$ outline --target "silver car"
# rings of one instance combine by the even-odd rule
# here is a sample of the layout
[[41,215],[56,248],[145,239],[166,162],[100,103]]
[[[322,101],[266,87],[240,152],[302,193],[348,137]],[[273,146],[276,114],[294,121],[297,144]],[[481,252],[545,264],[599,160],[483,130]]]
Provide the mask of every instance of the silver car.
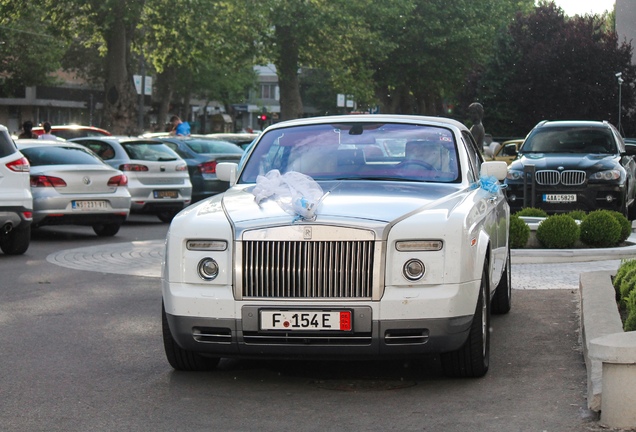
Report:
[[109,165],[124,172],[128,177],[128,188],[132,197],[131,212],[154,214],[163,222],[170,222],[177,213],[191,203],[192,186],[187,168],[186,162],[176,153],[162,142],[154,139],[123,137],[93,137],[79,138],[71,140],[90,149],[103,159]]
[[131,198],[127,188],[127,177],[122,171],[114,169],[105,163],[92,152],[77,144],[67,142],[43,140],[18,140],[18,148],[31,164],[30,179],[31,189],[33,196],[33,227],[48,225],[90,225],[98,236],[112,236],[116,234],[130,213]]

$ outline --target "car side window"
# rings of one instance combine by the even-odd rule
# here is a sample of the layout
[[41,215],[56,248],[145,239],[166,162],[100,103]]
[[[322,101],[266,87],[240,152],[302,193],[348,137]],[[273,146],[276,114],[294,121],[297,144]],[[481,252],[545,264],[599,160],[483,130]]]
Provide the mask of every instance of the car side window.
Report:
[[468,171],[468,180],[472,183],[478,180],[480,170],[483,159],[480,152],[479,153],[478,147],[470,133],[464,131],[462,132],[463,140],[462,140],[467,151],[468,156],[470,165],[470,169]]

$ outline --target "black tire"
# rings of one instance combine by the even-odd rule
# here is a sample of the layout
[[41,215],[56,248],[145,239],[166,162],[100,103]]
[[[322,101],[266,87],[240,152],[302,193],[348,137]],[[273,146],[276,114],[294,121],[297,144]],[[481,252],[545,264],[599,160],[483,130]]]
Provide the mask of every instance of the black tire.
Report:
[[494,314],[505,314],[509,312],[511,308],[512,293],[511,280],[511,265],[510,250],[508,249],[507,259],[504,272],[491,301],[491,312]]
[[157,213],[157,217],[163,222],[166,223],[170,223],[176,215],[180,210],[176,210],[172,209],[174,210],[164,210]]
[[164,306],[162,301],[162,328],[164,348],[167,359],[169,363],[175,370],[184,371],[206,371],[215,370],[221,358],[211,357],[204,357],[192,351],[183,349],[177,344],[172,335],[168,323]]
[[30,243],[31,231],[30,225],[25,227],[19,227],[15,228],[5,235],[0,235],[0,249],[7,255],[20,255],[25,253],[28,249]]
[[98,224],[91,226],[96,234],[101,237],[108,237],[116,235],[120,229],[121,224],[117,223],[113,223],[109,224]]
[[490,307],[487,270],[487,264],[482,273],[481,287],[474,317],[470,328],[469,335],[465,343],[462,347],[455,351],[444,353],[440,356],[443,372],[446,376],[456,378],[476,378],[484,376],[487,372],[489,367],[490,333]]

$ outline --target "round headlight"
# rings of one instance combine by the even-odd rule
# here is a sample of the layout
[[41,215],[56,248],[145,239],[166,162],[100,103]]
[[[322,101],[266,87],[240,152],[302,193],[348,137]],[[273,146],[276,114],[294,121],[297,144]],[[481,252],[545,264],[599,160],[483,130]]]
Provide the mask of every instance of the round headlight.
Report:
[[425,270],[425,266],[420,260],[416,259],[410,259],[404,264],[403,271],[405,278],[411,281],[416,281],[420,279],[424,276]]
[[197,269],[199,275],[202,279],[207,280],[212,280],[218,276],[219,270],[219,266],[217,262],[213,259],[208,257],[209,258],[203,258],[199,263]]

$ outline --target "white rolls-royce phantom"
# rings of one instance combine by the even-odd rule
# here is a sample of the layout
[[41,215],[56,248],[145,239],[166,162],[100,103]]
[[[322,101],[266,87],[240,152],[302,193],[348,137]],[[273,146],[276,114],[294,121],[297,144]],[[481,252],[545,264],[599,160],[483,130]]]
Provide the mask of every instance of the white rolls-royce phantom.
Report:
[[457,377],[481,377],[489,370],[490,313],[507,313],[511,306],[510,254],[508,237],[510,212],[499,182],[506,177],[506,162],[485,162],[467,127],[455,120],[433,117],[393,115],[352,115],[301,119],[277,123],[266,129],[247,151],[241,163],[219,163],[216,174],[231,185],[227,191],[184,209],[173,219],[167,236],[162,275],[164,349],[170,365],[177,370],[210,370],[224,357],[314,358],[337,359],[439,355],[445,375]]

